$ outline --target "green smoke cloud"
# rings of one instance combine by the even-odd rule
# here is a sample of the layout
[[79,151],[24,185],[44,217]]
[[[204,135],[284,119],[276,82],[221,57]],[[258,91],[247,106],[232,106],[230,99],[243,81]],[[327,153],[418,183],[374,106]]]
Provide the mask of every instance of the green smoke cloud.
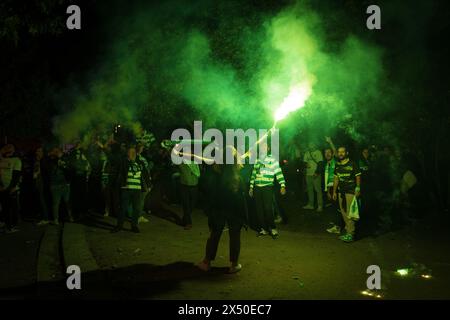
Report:
[[185,10],[181,10],[178,2],[171,2],[147,10],[140,9],[127,18],[122,18],[121,31],[112,45],[112,52],[105,60],[102,67],[91,78],[89,90],[73,99],[74,106],[70,112],[61,115],[55,119],[54,133],[64,141],[78,137],[97,125],[109,126],[118,122],[132,125],[140,121],[144,127],[167,127],[192,124],[193,120],[202,120],[210,127],[271,127],[274,113],[293,89],[300,86],[308,92],[303,108],[289,114],[279,125],[290,135],[308,127],[318,135],[335,127],[341,127],[356,140],[363,140],[364,124],[376,101],[381,104],[381,83],[384,78],[381,50],[351,34],[332,46],[323,27],[324,19],[305,2],[298,2],[293,5],[269,10],[239,10],[239,6],[197,2]]

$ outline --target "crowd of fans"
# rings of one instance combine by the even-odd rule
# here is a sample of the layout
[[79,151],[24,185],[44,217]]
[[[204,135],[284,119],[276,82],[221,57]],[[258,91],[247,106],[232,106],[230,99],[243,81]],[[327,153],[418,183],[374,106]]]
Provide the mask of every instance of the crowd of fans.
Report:
[[230,234],[230,252],[231,270],[237,271],[241,268],[238,262],[241,228],[248,225],[256,231],[258,236],[270,235],[276,240],[279,236],[276,224],[286,223],[301,210],[293,204],[301,201],[304,211],[326,216],[330,223],[323,231],[339,234],[342,241],[352,242],[356,237],[379,234],[411,221],[417,214],[411,215],[412,209],[421,206],[417,200],[423,195],[417,173],[396,151],[390,148],[362,147],[359,153],[350,154],[347,146],[335,146],[330,137],[325,137],[322,150],[317,143],[301,144],[294,142],[281,151],[283,161],[279,162],[269,154],[252,165],[236,160],[236,165],[198,164],[192,161],[185,161],[180,165],[174,165],[170,159],[171,148],[157,142],[154,136],[143,130],[140,135],[126,140],[93,138],[90,143],[77,142],[70,146],[42,145],[31,154],[21,155],[12,143],[0,148],[0,231],[7,233],[17,232],[20,218],[34,220],[38,226],[59,224],[65,222],[83,221],[89,213],[115,217],[117,222],[111,233],[123,231],[125,222],[131,222],[131,232],[140,233],[139,224],[148,222],[150,209],[164,203],[180,203],[183,211],[178,223],[188,230],[192,228],[192,211],[200,207],[208,217],[211,233],[206,246],[205,259],[198,265],[206,271],[214,259],[221,234],[227,223]]

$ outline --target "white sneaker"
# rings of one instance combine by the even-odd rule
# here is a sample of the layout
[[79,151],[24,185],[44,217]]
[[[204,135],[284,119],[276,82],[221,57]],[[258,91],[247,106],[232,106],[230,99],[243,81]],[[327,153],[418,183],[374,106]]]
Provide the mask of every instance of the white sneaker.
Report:
[[242,270],[242,265],[240,264],[235,265],[237,266],[231,266],[228,271],[229,274],[233,274],[238,272]]
[[270,233],[270,235],[271,235],[273,239],[277,239],[279,236],[279,234],[277,230],[276,229],[272,229]]
[[308,210],[312,210],[315,208],[311,205],[307,205],[302,208]]
[[138,219],[138,224],[143,223],[148,223],[149,221],[148,219],[143,216],[140,216]]
[[273,221],[276,223],[281,223],[282,222],[282,218],[279,216]]
[[38,225],[36,226],[42,226],[50,224],[49,223],[49,221],[47,220],[42,220],[36,224]]
[[341,232],[341,230],[339,226],[334,225],[333,227],[327,229],[326,231],[329,233],[336,234],[340,234]]
[[201,261],[201,262],[197,264],[197,267],[201,270],[205,272],[206,272],[210,271],[211,267],[210,263],[206,263],[205,261]]
[[269,234],[266,230],[262,229],[258,232],[257,236],[264,236]]

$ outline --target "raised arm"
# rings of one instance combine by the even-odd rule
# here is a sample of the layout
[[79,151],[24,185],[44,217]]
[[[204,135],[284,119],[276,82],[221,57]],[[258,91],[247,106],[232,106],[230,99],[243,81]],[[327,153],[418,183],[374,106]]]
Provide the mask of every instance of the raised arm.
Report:
[[327,142],[330,146],[332,150],[334,155],[336,155],[337,151],[335,146],[331,138],[332,137],[328,137],[329,136],[325,137],[325,138]]

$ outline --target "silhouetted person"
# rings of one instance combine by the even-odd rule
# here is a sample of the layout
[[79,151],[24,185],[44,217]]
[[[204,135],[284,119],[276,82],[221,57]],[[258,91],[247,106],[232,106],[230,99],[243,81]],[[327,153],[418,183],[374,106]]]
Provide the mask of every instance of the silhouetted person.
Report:
[[59,223],[59,211],[61,203],[65,205],[67,212],[69,221],[73,223],[72,204],[70,200],[70,183],[68,177],[68,162],[61,149],[55,146],[49,153],[49,158],[47,166],[48,175],[53,217],[53,224],[58,225]]
[[69,166],[71,173],[71,184],[70,188],[71,192],[71,203],[74,217],[77,219],[82,219],[86,215],[87,211],[87,190],[88,180],[91,170],[91,166],[84,153],[79,142],[78,142],[73,149],[70,154],[69,159]]
[[210,177],[208,185],[208,191],[206,195],[210,200],[212,205],[209,209],[208,214],[208,223],[210,231],[210,235],[207,241],[205,256],[202,262],[198,264],[199,268],[205,271],[210,270],[211,265],[211,261],[215,260],[220,239],[225,225],[228,225],[229,232],[230,267],[228,273],[235,273],[240,271],[242,267],[239,263],[240,247],[240,235],[242,227],[246,221],[247,216],[244,189],[244,183],[240,172],[242,165],[237,163],[235,164],[219,165],[215,164],[210,168]]
[[11,144],[7,144],[0,149],[0,195],[1,215],[6,227],[6,232],[9,233],[20,231],[17,227],[18,221],[18,196],[20,185],[22,166],[22,162],[19,158],[15,156],[15,147]]
[[274,239],[278,238],[278,231],[276,228],[274,220],[273,203],[273,196],[274,180],[276,178],[281,187],[280,192],[283,196],[286,193],[284,177],[278,161],[274,157],[267,153],[268,149],[267,143],[261,143],[260,146],[263,155],[263,159],[257,159],[254,165],[250,182],[249,195],[255,198],[255,202],[258,219],[258,236],[270,234]]
[[125,219],[126,219],[129,208],[131,208],[131,224],[132,232],[139,233],[138,220],[141,210],[141,193],[149,188],[148,187],[145,182],[147,180],[146,173],[141,164],[136,159],[136,148],[132,146],[128,148],[127,157],[122,164],[119,173],[118,182],[120,186],[121,198],[121,210],[120,208],[117,221],[117,225],[111,232],[118,232],[122,230]]
[[341,212],[345,225],[346,234],[340,237],[341,240],[345,242],[351,242],[354,240],[355,228],[355,222],[351,219],[348,216],[353,199],[360,196],[361,173],[355,162],[349,159],[346,147],[338,147],[338,162],[336,166],[333,190],[333,199],[335,202],[338,198]]
[[103,194],[105,201],[105,211],[104,216],[112,216],[117,218],[119,214],[120,206],[120,188],[118,180],[119,174],[123,159],[124,155],[118,143],[112,143],[105,149],[106,155],[106,160],[103,165],[102,172],[102,188]]

